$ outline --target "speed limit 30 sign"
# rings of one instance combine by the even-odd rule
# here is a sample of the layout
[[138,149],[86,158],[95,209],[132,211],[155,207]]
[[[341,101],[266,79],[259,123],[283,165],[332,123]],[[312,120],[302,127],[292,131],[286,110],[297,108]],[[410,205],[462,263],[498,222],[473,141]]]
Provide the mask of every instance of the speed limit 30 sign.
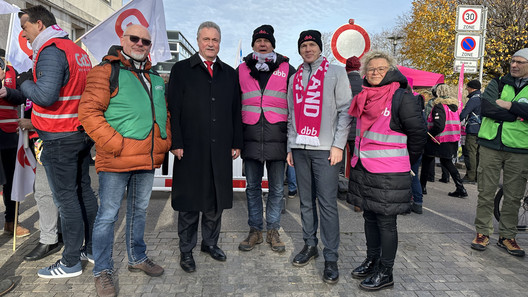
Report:
[[482,12],[482,6],[474,5],[459,5],[457,8],[457,20],[456,25],[457,23],[456,31],[481,31],[483,26],[482,19],[483,19]]

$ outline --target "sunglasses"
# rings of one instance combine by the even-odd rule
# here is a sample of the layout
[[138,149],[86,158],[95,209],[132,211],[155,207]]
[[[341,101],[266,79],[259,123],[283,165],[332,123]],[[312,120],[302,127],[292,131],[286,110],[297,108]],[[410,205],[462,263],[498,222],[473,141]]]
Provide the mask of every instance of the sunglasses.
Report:
[[131,35],[122,35],[124,36],[128,36],[131,42],[136,43],[138,43],[141,39],[142,44],[146,46],[150,46],[152,42],[151,41],[151,40],[138,37],[139,36]]

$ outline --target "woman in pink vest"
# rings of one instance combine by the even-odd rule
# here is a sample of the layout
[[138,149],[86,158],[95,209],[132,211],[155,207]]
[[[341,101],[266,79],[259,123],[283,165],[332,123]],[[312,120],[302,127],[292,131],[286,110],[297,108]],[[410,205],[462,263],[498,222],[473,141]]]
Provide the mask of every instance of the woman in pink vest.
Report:
[[448,193],[449,196],[462,198],[468,196],[459,173],[453,162],[453,158],[456,157],[458,149],[458,142],[461,136],[461,130],[460,119],[458,111],[458,100],[449,96],[449,89],[448,85],[443,84],[438,86],[436,92],[438,97],[434,99],[433,108],[427,119],[428,130],[430,134],[427,142],[422,160],[422,169],[420,179],[423,193],[426,194],[427,174],[429,171],[430,166],[434,166],[434,158],[439,157],[441,163],[447,170],[451,176],[457,189],[453,192]]
[[362,205],[367,249],[367,256],[363,263],[352,271],[352,278],[366,278],[359,284],[360,288],[367,290],[375,290],[394,285],[392,272],[398,244],[397,223],[397,215],[410,212],[411,190],[411,167],[419,158],[426,141],[426,127],[418,101],[413,94],[404,90],[408,84],[407,79],[397,69],[394,58],[382,52],[375,51],[365,54],[362,60],[361,76],[365,76],[362,91],[354,97],[349,111],[350,115],[357,118],[356,135],[354,154],[351,162],[352,170],[349,180],[353,183],[348,202],[355,205]]

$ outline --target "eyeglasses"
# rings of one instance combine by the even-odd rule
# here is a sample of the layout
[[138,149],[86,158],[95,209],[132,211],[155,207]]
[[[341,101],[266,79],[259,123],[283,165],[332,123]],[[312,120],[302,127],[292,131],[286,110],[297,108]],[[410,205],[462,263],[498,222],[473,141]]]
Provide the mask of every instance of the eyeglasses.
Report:
[[146,46],[150,46],[152,42],[151,41],[151,40],[138,37],[139,36],[131,35],[122,35],[124,36],[128,36],[131,42],[136,43],[138,43],[140,39],[142,43],[142,44]]
[[528,61],[510,60],[512,61],[510,63],[511,65],[516,64],[523,65],[528,63]]
[[377,71],[378,73],[382,74],[386,72],[390,68],[387,66],[381,66],[383,67],[372,68],[368,68],[367,71],[368,73],[373,74]]

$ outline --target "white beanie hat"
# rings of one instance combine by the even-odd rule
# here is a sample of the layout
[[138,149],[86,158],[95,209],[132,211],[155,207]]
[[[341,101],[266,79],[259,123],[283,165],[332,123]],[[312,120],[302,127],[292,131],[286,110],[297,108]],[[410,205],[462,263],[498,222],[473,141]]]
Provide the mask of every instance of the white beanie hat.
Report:
[[527,60],[528,60],[528,48],[523,48],[525,49],[522,49],[518,51],[514,54],[513,55],[512,57],[519,56],[517,57],[521,57]]

